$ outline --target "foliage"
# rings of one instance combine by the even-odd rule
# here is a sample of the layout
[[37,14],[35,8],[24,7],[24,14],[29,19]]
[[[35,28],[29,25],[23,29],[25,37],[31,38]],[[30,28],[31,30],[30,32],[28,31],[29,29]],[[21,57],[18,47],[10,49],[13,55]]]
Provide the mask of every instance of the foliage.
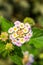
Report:
[[0,23],[2,31],[6,31],[7,32],[10,27],[14,25],[12,24],[14,23],[10,22],[1,16],[0,17]]
[[[14,46],[14,49],[11,51],[5,50],[5,46],[8,41],[9,43],[9,40],[8,40],[5,42],[4,42],[0,40],[0,55],[4,56],[5,58],[6,56],[6,55],[11,58],[11,59],[15,64],[19,65],[23,65],[22,62],[22,58],[23,56],[22,51],[28,51],[33,54],[35,58],[37,58],[37,56],[41,53],[40,49],[43,49],[43,29],[38,28],[36,27],[32,27],[33,35],[29,42],[25,42],[27,43],[25,44],[24,45],[20,47]],[[0,17],[0,21],[1,29],[1,33],[3,31],[7,32],[10,27],[13,26],[13,23],[12,23],[1,16]],[[37,63],[35,59],[34,65],[35,64],[36,65]]]

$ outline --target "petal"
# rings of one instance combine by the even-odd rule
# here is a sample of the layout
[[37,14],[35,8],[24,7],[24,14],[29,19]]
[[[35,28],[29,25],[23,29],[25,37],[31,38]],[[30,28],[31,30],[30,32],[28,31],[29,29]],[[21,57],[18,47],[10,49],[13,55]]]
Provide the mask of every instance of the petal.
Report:
[[19,47],[23,45],[21,43],[17,41],[15,44],[15,45]]
[[18,37],[17,33],[13,33],[12,36],[14,38]]
[[9,35],[9,37],[11,40],[14,39],[12,35],[13,34]]
[[15,26],[13,26],[14,33],[15,32],[19,31],[17,30],[19,29]]
[[25,65],[31,65],[29,62]]
[[24,24],[22,23],[20,23],[20,28],[24,28]]
[[25,39],[23,38],[19,38],[20,43],[24,44],[25,43]]
[[25,35],[30,37],[29,38],[33,37],[32,36],[32,31],[28,31],[30,32]]
[[28,28],[25,27],[23,30],[24,33],[28,33]]
[[29,36],[24,36],[25,41],[29,41],[29,39],[30,41]]
[[15,23],[14,21],[15,26],[18,26],[16,27],[20,26],[20,21],[16,21]]
[[12,43],[15,45],[17,41],[16,39],[12,39]]
[[12,27],[8,30],[8,33],[12,33],[14,31]]
[[29,57],[29,62],[32,63],[34,62],[34,57],[31,53]]
[[25,23],[25,27],[30,28],[31,28],[30,24],[29,23]]

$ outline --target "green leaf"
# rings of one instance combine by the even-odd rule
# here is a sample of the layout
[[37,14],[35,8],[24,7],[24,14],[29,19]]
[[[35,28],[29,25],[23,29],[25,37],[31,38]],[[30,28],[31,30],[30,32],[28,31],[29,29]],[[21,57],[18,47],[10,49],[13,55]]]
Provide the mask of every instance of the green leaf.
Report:
[[15,55],[14,56],[10,56],[11,60],[16,64],[19,65],[23,65],[22,62],[21,58],[19,56]]
[[38,27],[33,27],[32,29],[33,33],[33,37],[31,38],[34,38],[39,37],[43,35],[43,29],[37,28]]
[[29,47],[29,42],[25,43],[25,44],[21,46],[22,51],[29,51],[30,45]]
[[7,32],[9,28],[13,26],[13,23],[7,20],[1,16],[0,17],[0,23],[2,31],[6,31]]
[[43,29],[41,29],[34,27],[33,30],[33,36],[30,40],[29,44],[35,44],[33,45],[37,48],[43,48]]
[[28,51],[30,53],[31,53],[35,56],[39,54],[39,50],[36,48],[35,48],[34,44],[32,44],[30,45],[28,41],[27,43],[26,43],[21,47],[22,51],[25,51],[23,52]]
[[7,58],[8,57],[8,53],[5,49],[5,51],[3,51],[1,55],[3,58]]
[[43,48],[43,36],[39,36],[41,37],[34,38],[30,40],[29,44],[35,44],[33,45],[37,48]]
[[4,41],[3,43],[0,39],[0,53],[1,53],[5,50],[5,46]]
[[27,42],[21,47],[22,51],[29,51],[29,52],[34,54],[35,55],[39,54],[40,52],[39,48],[40,49],[43,48],[43,29],[39,29],[35,27],[31,30],[33,30],[33,36],[30,40],[30,41]]
[[15,46],[14,50],[14,54],[17,55],[22,58],[23,56],[22,52],[21,47],[19,47]]

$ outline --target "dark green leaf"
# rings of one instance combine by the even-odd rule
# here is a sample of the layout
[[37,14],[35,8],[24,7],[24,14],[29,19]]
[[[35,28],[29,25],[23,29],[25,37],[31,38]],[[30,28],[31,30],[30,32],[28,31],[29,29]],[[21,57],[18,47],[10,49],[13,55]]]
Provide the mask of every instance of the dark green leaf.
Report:
[[3,43],[0,39],[0,53],[1,53],[5,50],[5,46],[4,41]]
[[42,29],[35,27],[33,28],[32,29],[33,33],[33,37],[31,38],[34,38],[39,37],[43,35],[43,29]]
[[21,58],[19,56],[15,55],[14,56],[10,56],[11,60],[16,64],[19,65],[23,65],[22,62]]

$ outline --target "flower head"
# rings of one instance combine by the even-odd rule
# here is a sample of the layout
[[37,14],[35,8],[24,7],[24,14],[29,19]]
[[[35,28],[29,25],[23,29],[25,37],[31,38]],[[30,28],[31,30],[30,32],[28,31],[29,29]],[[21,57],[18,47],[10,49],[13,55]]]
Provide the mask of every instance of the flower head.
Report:
[[31,28],[30,24],[26,23],[25,22],[25,27],[30,28]]
[[24,36],[25,41],[29,41],[29,39],[30,41],[29,36]]
[[23,64],[27,65],[31,65],[32,62],[33,64],[34,60],[34,56],[33,55],[28,53],[28,51],[24,52],[23,53],[23,59],[22,60]]
[[28,33],[29,29],[28,31],[28,28],[24,28],[23,31],[24,33]]
[[17,46],[22,46],[22,44],[18,41],[14,44]]
[[20,28],[24,28],[24,24],[22,23],[20,23]]
[[18,36],[17,33],[13,33],[12,35],[14,39],[15,38]]
[[14,32],[17,32],[18,30],[18,29],[15,25],[13,28]]
[[8,33],[12,33],[14,30],[12,27],[8,30]]
[[5,49],[10,51],[13,50],[13,45],[11,43],[7,43],[5,47]]
[[15,23],[14,21],[14,25],[17,27],[21,26],[20,25],[20,21],[16,21]]
[[23,43],[21,44],[25,43],[25,39],[23,38],[19,38],[20,43]]
[[[9,36],[11,37],[9,37],[14,45],[18,46],[22,46],[22,44],[23,44],[28,41],[29,41],[32,35],[31,27],[27,22],[26,24],[19,22],[21,21],[16,21],[15,23],[14,21],[14,26],[9,29],[8,32],[8,34],[10,30],[10,35]],[[31,32],[30,33],[30,31],[31,31]]]
[[0,38],[2,41],[6,41],[8,38],[8,33],[6,32],[2,32],[0,36]]

